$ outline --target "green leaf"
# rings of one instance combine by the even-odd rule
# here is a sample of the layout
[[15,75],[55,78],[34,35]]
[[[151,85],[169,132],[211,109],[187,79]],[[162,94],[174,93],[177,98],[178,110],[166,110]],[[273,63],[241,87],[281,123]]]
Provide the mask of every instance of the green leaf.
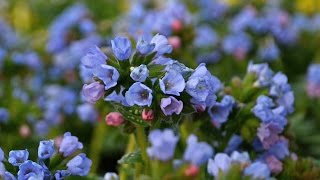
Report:
[[154,52],[146,56],[143,62],[143,64],[147,65],[153,60],[155,55],[156,55],[157,52]]
[[126,107],[115,105],[117,111],[119,111],[125,118],[127,120],[131,122],[136,124],[141,125],[144,127],[150,126],[149,125],[149,123],[145,121],[141,118],[142,109],[141,108],[131,107]]
[[164,65],[158,65],[152,64],[154,65],[149,65],[148,68],[149,72],[149,76],[150,78],[154,77],[158,77],[159,75],[163,75],[166,73],[164,72],[163,71],[165,67]]
[[130,164],[143,163],[143,162],[142,158],[141,153],[140,151],[135,151],[137,152],[130,153],[125,155],[119,160],[118,161],[119,164]]

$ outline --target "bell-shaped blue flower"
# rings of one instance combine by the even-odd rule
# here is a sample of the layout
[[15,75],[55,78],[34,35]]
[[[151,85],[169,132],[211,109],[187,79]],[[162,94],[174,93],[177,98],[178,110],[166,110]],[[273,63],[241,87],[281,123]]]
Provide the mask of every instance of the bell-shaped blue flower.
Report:
[[120,76],[118,71],[114,67],[107,65],[101,65],[97,67],[96,67],[93,72],[93,75],[97,77],[103,81],[105,85],[105,90],[107,90],[117,85],[117,83],[119,76]]
[[18,177],[19,180],[39,179],[44,179],[44,174],[43,167],[36,163],[29,160],[25,162],[19,166]]
[[185,81],[182,75],[179,73],[173,70],[172,70],[168,72],[167,72],[163,78],[159,80],[159,84],[161,89],[163,92],[163,93],[168,94],[179,96],[182,91],[184,90],[185,86]]
[[140,106],[150,106],[152,103],[153,96],[152,95],[152,91],[150,88],[143,84],[139,82],[137,82],[133,84],[125,94],[125,98],[129,106],[137,105]]
[[82,56],[81,62],[86,68],[90,68],[91,69],[106,63],[107,57],[97,46],[94,46],[90,48],[87,53],[83,58]]
[[165,36],[157,34],[152,38],[152,39],[150,43],[151,44],[155,44],[155,46],[153,50],[153,52],[157,52],[156,56],[160,56],[167,53],[171,53],[173,49],[172,45],[169,44],[168,40]]
[[269,178],[271,173],[270,170],[266,164],[258,161],[249,165],[249,166],[245,168],[244,173],[247,176],[249,176],[255,179],[265,179]]
[[70,132],[66,132],[64,135],[64,136],[60,145],[59,152],[63,154],[64,157],[70,156],[71,155],[76,151],[83,148],[83,144],[80,142],[79,142],[77,137],[76,136],[72,136]]
[[224,96],[221,102],[218,102],[211,106],[208,111],[211,118],[211,119],[216,127],[220,127],[221,125],[227,121],[228,117],[231,112],[235,102],[234,98],[231,96],[227,95],[225,96]]
[[9,154],[8,162],[12,164],[14,166],[19,166],[23,163],[28,160],[29,154],[28,150],[12,150],[14,151],[10,151]]
[[146,41],[142,39],[140,39],[137,43],[137,47],[136,47],[138,52],[143,55],[147,55],[153,52],[154,48],[155,48],[155,44],[153,43],[149,43]]
[[46,141],[40,141],[38,149],[38,155],[39,159],[47,159],[51,158],[52,154],[53,156],[54,150],[54,142],[53,140],[50,140]]
[[161,101],[160,107],[163,113],[167,116],[172,115],[174,113],[178,115],[180,114],[183,108],[183,102],[178,100],[175,97],[171,96],[167,97],[169,98],[162,98]]
[[74,175],[85,176],[89,173],[91,165],[92,165],[92,161],[88,158],[86,156],[84,153],[82,153],[76,156],[67,163],[67,170],[70,174]]
[[141,65],[137,67],[136,67],[131,71],[130,76],[134,81],[144,82],[149,75],[149,71],[146,65],[143,64]]
[[131,43],[129,39],[125,37],[117,37],[113,40],[111,40],[112,49],[114,54],[117,59],[121,61],[129,59],[131,55],[132,50]]

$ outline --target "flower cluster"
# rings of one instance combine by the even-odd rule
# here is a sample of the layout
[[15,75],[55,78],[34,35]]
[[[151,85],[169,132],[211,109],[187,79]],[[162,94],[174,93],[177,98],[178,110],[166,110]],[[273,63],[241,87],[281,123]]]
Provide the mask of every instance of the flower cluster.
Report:
[[[5,158],[4,153],[0,147],[0,177],[13,180],[18,179],[57,179],[63,179],[68,176],[85,176],[89,173],[92,162],[88,159],[84,153],[76,153],[83,148],[83,144],[79,142],[77,137],[71,135],[71,133],[67,132],[60,143],[57,152],[55,149],[55,144],[53,140],[48,140],[40,141],[38,149],[38,162],[35,162],[29,159],[29,152],[27,149],[23,150],[14,150],[10,151],[7,159]],[[18,172],[12,172],[6,171],[6,168],[2,162],[7,162],[14,166],[18,168]],[[61,169],[66,167],[66,169]]]

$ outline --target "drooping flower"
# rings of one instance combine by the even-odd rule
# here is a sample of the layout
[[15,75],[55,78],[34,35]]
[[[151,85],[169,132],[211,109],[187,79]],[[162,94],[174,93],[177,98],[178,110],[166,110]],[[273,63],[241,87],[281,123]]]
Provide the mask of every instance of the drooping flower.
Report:
[[159,80],[160,87],[163,92],[163,93],[173,95],[179,96],[182,91],[184,90],[185,86],[185,81],[182,75],[179,73],[173,70],[167,72],[163,78]]
[[118,71],[114,67],[107,65],[104,64],[97,67],[93,70],[93,75],[97,77],[104,82],[105,88],[105,90],[107,90],[117,85],[117,83],[119,76],[120,76]]
[[57,170],[54,176],[56,180],[62,180],[66,177],[70,175],[70,173],[66,170]]
[[53,156],[54,150],[54,142],[53,140],[50,140],[46,141],[40,141],[38,149],[38,157],[41,159],[47,159],[51,158],[52,154]]
[[125,94],[125,98],[128,104],[128,105],[132,106],[135,104],[139,106],[149,106],[151,105],[153,96],[152,95],[152,90],[148,87],[145,85],[139,82],[137,82],[133,84]]
[[125,120],[124,119],[122,114],[118,112],[110,112],[106,117],[105,119],[106,123],[110,126],[118,126],[124,123]]
[[146,41],[142,39],[140,39],[137,43],[137,51],[143,55],[147,55],[151,53],[154,49],[155,48],[155,44],[153,43],[149,43]]
[[194,165],[199,166],[207,162],[209,158],[213,156],[214,151],[212,147],[208,144],[205,142],[198,142],[198,140],[196,136],[192,134],[188,137],[187,144],[188,144],[183,156],[183,159],[189,162]]
[[27,161],[25,161],[20,167],[19,165],[18,178],[20,180],[38,179],[42,179],[44,178],[44,174],[43,167],[36,163],[29,160]]
[[103,64],[105,64],[107,59],[108,59],[106,55],[102,52],[100,48],[96,46],[93,46],[88,50],[86,55],[82,57],[81,62],[86,68],[88,68],[92,69]]
[[157,34],[151,39],[150,44],[155,44],[155,46],[153,50],[153,52],[157,52],[156,56],[160,56],[167,53],[171,53],[173,48],[172,49],[172,45],[169,44],[168,40],[165,36]]
[[178,115],[180,114],[183,108],[183,102],[178,100],[174,97],[172,96],[167,97],[169,98],[163,98],[162,97],[160,106],[163,113],[167,116],[172,115],[174,113]]
[[4,175],[4,179],[7,180],[17,180],[15,176],[9,172],[7,171],[5,171]]
[[111,40],[112,49],[114,54],[117,59],[121,61],[126,60],[130,58],[132,49],[130,40],[128,38],[124,37],[117,37],[113,40]]
[[212,121],[215,126],[219,128],[221,125],[227,121],[228,117],[232,110],[235,103],[235,101],[233,97],[228,95],[225,95],[221,101],[222,102],[216,102],[213,106],[209,107],[208,111]]
[[89,173],[92,162],[89,158],[88,159],[84,153],[82,153],[76,156],[67,163],[67,171],[71,173],[73,175],[85,176]]
[[174,135],[174,133],[172,130],[168,129],[166,129],[162,131],[157,129],[150,132],[148,139],[151,144],[151,147],[147,148],[147,152],[149,156],[149,157],[157,159],[163,161],[167,161],[171,159],[173,157],[176,145],[178,141],[179,137]]
[[76,151],[83,148],[83,144],[80,142],[79,142],[77,137],[76,136],[72,136],[70,132],[66,132],[64,135],[64,136],[60,145],[59,152],[63,154],[64,157],[70,156],[71,155]]
[[149,75],[149,70],[148,70],[146,65],[143,64],[141,65],[137,67],[136,67],[131,71],[130,76],[134,81],[144,82]]
[[28,160],[29,154],[28,150],[12,150],[14,151],[10,151],[9,154],[8,162],[12,164],[14,166],[19,166],[23,163]]
[[258,161],[251,164],[247,167],[245,168],[244,173],[247,176],[251,176],[252,178],[259,179],[267,179],[270,175],[270,170],[267,165],[261,162]]
[[87,85],[87,84],[84,85],[82,89],[82,93],[86,100],[87,101],[91,103],[94,103],[100,99],[104,94],[104,85],[103,85],[98,82],[94,82],[92,83]]
[[248,66],[247,72],[256,74],[257,78],[257,80],[254,84],[254,86],[261,87],[265,87],[271,84],[271,81],[273,74],[272,70],[269,68],[268,64],[264,63],[260,64],[253,64],[251,61]]

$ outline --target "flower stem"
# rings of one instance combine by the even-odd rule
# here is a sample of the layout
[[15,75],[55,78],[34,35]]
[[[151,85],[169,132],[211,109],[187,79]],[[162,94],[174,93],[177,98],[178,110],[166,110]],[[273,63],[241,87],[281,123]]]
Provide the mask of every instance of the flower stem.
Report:
[[[134,136],[132,133],[129,137],[129,139],[125,154],[127,154],[133,152],[133,151],[135,147],[135,141]],[[126,171],[128,170],[126,170],[128,166],[127,164],[123,164],[120,169],[119,176],[121,180],[127,180],[128,178],[127,172]]]
[[140,125],[137,125],[136,128],[136,141],[138,145],[140,148],[142,159],[144,163],[144,171],[145,175],[150,175],[150,165],[148,156],[146,151],[147,147],[147,140],[146,135],[144,131],[144,127]]

